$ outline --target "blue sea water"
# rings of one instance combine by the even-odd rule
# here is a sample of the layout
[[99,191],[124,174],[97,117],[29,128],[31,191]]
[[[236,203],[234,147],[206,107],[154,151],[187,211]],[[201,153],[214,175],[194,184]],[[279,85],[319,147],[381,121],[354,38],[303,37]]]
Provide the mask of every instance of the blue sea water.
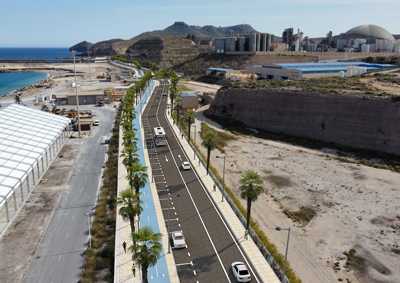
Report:
[[14,91],[22,88],[36,83],[46,78],[47,74],[46,73],[30,72],[17,72],[15,73],[0,73],[0,96],[10,93]]
[[[10,48],[0,47],[0,59],[7,60],[26,60],[35,59],[48,60],[55,59],[58,57],[72,57],[72,53],[69,52],[69,48]],[[36,83],[46,78],[47,75],[44,73],[28,72],[17,72],[15,73],[0,73],[0,96],[2,96],[9,93],[22,88]]]
[[63,48],[10,48],[0,47],[0,59],[5,60],[18,60],[16,59],[25,60],[36,59],[47,60],[54,59],[58,57],[72,57],[72,54],[67,47]]

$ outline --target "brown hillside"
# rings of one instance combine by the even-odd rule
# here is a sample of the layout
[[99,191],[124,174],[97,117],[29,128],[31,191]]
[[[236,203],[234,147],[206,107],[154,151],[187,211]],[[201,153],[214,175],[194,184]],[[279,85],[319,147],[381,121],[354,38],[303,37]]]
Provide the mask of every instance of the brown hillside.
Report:
[[135,60],[142,62],[145,60],[149,60],[156,63],[158,68],[169,69],[175,66],[191,60],[197,57],[199,54],[213,50],[213,47],[196,45],[190,40],[167,36],[158,36],[156,37],[149,37],[141,40],[129,47],[125,54],[126,58],[130,60]]

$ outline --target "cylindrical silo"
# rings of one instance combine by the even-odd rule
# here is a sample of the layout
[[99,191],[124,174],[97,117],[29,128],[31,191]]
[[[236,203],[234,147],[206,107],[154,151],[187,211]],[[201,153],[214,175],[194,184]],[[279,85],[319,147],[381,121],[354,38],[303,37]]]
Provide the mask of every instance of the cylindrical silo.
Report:
[[256,50],[256,34],[254,33],[250,34],[246,34],[246,40],[247,38],[246,42],[247,50],[245,51],[255,52]]
[[224,38],[216,38],[215,41],[215,51],[218,53],[224,52],[225,40]]
[[237,51],[245,51],[245,37],[238,37],[237,40]]
[[260,35],[258,32],[256,35],[256,51],[260,51]]
[[265,50],[270,51],[271,41],[271,34],[267,34],[267,49]]
[[225,39],[225,51],[236,51],[236,37],[228,37],[226,38]]
[[261,42],[260,51],[267,51],[266,47],[267,45],[267,34],[263,33],[262,35],[261,33]]

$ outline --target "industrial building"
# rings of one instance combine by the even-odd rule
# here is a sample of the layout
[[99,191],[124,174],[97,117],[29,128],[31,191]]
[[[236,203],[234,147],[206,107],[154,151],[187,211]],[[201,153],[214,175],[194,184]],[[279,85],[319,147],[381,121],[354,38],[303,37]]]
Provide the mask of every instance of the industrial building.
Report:
[[6,219],[7,223],[0,223],[0,233],[17,213],[18,209],[22,206],[37,183],[39,182],[46,171],[56,157],[71,134],[70,119],[60,116],[22,106],[14,104],[0,108],[0,117],[2,122],[0,125],[0,218]]
[[237,73],[241,73],[241,71],[239,70],[228,69],[220,68],[207,68],[206,71],[206,75],[218,77],[222,79],[230,78],[230,74]]
[[[104,100],[104,94],[92,93],[78,93],[79,103],[79,105],[98,104],[100,100]],[[56,105],[76,105],[76,94],[68,95],[70,94],[55,94],[55,101]]]
[[342,71],[342,76],[346,75],[354,75],[362,73],[382,70],[388,68],[396,68],[396,65],[384,64],[373,64],[361,62],[322,62],[320,63],[289,63],[265,65],[247,66],[246,71],[247,74],[255,74],[266,79],[299,79],[326,76],[339,76]]
[[215,39],[215,52],[220,53],[224,53],[227,51],[253,52],[262,51],[270,51],[272,38],[272,35],[267,33],[248,33],[244,34],[232,35],[228,37],[218,38]]
[[182,110],[193,109],[197,109],[199,105],[199,98],[197,94],[193,93],[180,93],[179,96],[181,98],[180,107]]

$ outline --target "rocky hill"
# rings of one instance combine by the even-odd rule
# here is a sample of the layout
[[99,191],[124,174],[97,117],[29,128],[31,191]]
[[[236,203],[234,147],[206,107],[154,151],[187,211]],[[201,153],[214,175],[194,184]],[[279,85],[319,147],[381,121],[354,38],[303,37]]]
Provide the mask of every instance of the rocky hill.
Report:
[[175,22],[174,24],[168,27],[163,30],[157,30],[150,32],[146,32],[132,38],[130,40],[137,41],[143,39],[150,36],[166,36],[185,37],[189,34],[193,34],[198,37],[210,37],[214,38],[221,37],[228,35],[230,30],[233,30],[235,34],[251,32],[257,32],[250,25],[246,24],[224,27],[217,27],[209,25],[203,27],[199,26],[190,26],[183,22]]
[[[92,56],[108,56],[113,55],[124,54],[128,47],[132,45],[133,43],[131,40],[113,39],[112,40],[102,41],[95,44],[89,49],[91,57]],[[87,56],[87,51],[82,54],[83,56]]]
[[147,60],[156,63],[158,68],[168,69],[181,64],[184,62],[192,60],[201,54],[213,50],[213,47],[207,46],[195,45],[191,40],[168,36],[157,36],[155,37],[148,37],[137,42],[128,48],[125,54],[126,58],[130,60],[136,60],[140,62]]
[[369,97],[351,94],[323,94],[314,92],[294,91],[284,90],[231,88],[219,90],[206,115],[217,118],[232,121],[238,121],[252,128],[310,138],[356,148],[360,148],[400,155],[400,124],[396,121],[400,120],[399,109],[400,102],[380,97]]
[[70,46],[70,51],[71,53],[73,49],[74,50],[77,52],[84,52],[91,48],[94,44],[86,41],[83,41],[71,47]]

